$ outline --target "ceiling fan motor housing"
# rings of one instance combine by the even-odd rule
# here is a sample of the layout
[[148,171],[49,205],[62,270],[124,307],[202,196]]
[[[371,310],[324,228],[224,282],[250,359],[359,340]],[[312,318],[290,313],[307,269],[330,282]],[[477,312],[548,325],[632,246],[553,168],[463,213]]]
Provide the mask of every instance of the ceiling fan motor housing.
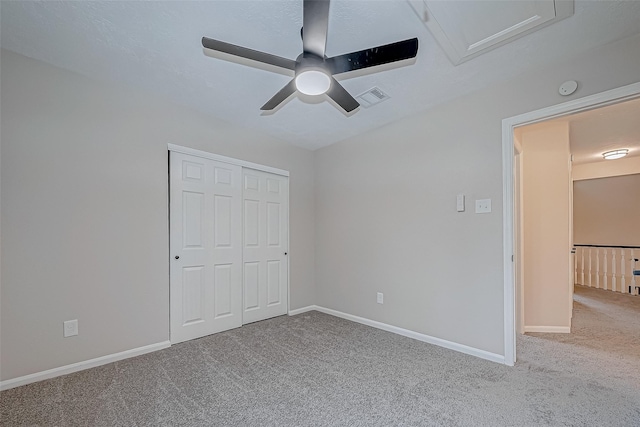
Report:
[[296,75],[308,69],[320,69],[324,70],[328,74],[330,74],[325,64],[324,58],[321,58],[314,54],[306,52],[302,52],[297,58],[296,61],[295,73]]

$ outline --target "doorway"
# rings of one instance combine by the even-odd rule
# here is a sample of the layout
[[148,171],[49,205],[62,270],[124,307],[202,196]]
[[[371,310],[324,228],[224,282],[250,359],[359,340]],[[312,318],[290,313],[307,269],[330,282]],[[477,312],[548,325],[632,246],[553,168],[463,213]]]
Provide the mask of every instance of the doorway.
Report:
[[541,122],[549,119],[556,118],[609,105],[636,98],[640,96],[640,83],[636,83],[627,86],[578,99],[554,106],[513,117],[504,119],[502,124],[503,132],[503,242],[504,288],[504,322],[505,364],[512,365],[516,362],[516,327],[518,323],[516,319],[517,296],[515,270],[515,250],[516,246],[515,237],[515,213],[514,204],[515,200],[514,185],[514,131],[517,127]]

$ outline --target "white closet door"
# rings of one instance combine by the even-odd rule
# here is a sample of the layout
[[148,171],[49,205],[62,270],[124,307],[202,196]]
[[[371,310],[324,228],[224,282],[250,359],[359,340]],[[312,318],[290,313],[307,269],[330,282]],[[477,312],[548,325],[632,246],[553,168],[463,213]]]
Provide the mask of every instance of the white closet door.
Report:
[[243,173],[243,275],[244,279],[243,288],[243,320],[244,324],[282,315],[287,313],[288,281],[288,178],[282,176],[244,168]]
[[241,326],[242,322],[242,167],[184,154],[172,152],[170,158],[170,313],[172,344]]

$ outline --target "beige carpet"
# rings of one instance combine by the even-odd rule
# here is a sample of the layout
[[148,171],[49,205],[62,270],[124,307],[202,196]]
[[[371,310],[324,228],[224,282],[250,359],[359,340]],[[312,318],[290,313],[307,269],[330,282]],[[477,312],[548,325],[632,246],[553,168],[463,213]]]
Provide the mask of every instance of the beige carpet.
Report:
[[290,317],[281,317],[174,346],[169,349],[0,393],[0,422],[3,426],[26,425],[57,426],[522,426],[640,426],[640,298],[578,287],[575,299],[574,331],[571,335],[540,334],[518,337],[518,364],[511,368],[316,312]]

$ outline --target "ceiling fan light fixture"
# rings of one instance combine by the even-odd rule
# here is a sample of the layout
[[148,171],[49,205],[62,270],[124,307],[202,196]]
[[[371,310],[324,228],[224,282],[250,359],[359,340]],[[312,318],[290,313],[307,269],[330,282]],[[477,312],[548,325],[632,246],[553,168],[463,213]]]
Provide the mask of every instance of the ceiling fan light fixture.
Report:
[[621,158],[627,156],[627,155],[629,151],[628,149],[619,149],[617,150],[609,151],[602,154],[603,158],[607,160],[612,160]]
[[297,74],[295,81],[296,89],[300,92],[304,94],[313,96],[322,94],[327,92],[331,85],[331,77],[326,73],[317,69],[310,70],[305,70]]
[[302,94],[313,96],[324,94],[335,103],[338,108],[348,114],[360,107],[359,102],[333,77],[339,74],[376,67],[382,65],[415,58],[418,51],[418,37],[331,57],[326,57],[326,46],[329,18],[330,0],[303,0],[302,53],[294,60],[209,38],[202,37],[203,48],[264,64],[284,70],[289,74],[292,70],[295,76],[260,108],[263,111],[273,111],[293,95],[296,91]]

